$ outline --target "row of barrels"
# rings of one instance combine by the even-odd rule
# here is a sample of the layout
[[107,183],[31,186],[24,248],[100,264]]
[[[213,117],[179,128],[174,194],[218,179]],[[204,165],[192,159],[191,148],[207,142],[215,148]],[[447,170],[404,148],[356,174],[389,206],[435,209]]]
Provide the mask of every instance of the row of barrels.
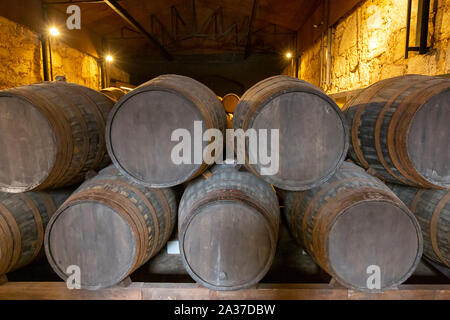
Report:
[[[190,158],[186,163],[175,163],[172,159],[173,151],[181,141],[172,139],[172,133],[181,127],[189,132],[189,136],[198,139],[195,124],[199,120],[202,124],[200,135],[208,129],[220,130],[224,138],[227,124],[224,108],[215,94],[205,86],[192,79],[175,75],[163,75],[143,84],[118,101],[110,115],[106,133],[107,147],[112,160],[122,173],[136,182],[149,187],[171,187],[193,179],[203,173],[208,167],[206,160],[196,161],[197,155],[188,151]],[[251,88],[240,98],[233,113],[232,127],[243,131],[265,129],[271,134],[274,129],[279,131],[279,171],[272,175],[264,175],[260,172],[267,166],[260,160],[253,164],[249,151],[249,140],[246,141],[245,156],[247,169],[267,182],[283,189],[294,190],[305,190],[326,181],[335,171],[346,157],[348,145],[348,134],[344,116],[334,101],[316,87],[304,81],[285,76],[275,76],[262,81]],[[211,139],[201,139],[201,151],[211,143]],[[217,153],[217,159],[221,159],[221,154]]]
[[[210,166],[203,158],[199,162],[195,144],[199,142],[202,152],[212,142],[211,138],[197,137],[196,121],[201,122],[201,136],[206,129],[218,129],[224,136],[227,125],[226,110],[233,110],[232,127],[247,132],[251,129],[279,130],[278,148],[269,144],[267,150],[268,155],[278,153],[278,169],[276,173],[263,175],[266,160],[249,153],[256,142],[245,139],[245,166],[249,171],[278,188],[291,191],[300,191],[310,189],[328,180],[345,159],[349,145],[352,159],[385,181],[425,188],[446,188],[450,186],[450,150],[449,104],[450,96],[450,79],[415,75],[404,76],[381,81],[364,90],[344,106],[345,116],[332,99],[315,86],[304,81],[286,76],[276,76],[263,80],[247,90],[241,98],[231,95],[223,98],[224,106],[210,89],[193,79],[176,75],[163,75],[145,83],[124,96],[116,90],[104,90],[113,100],[100,93],[82,86],[62,82],[42,83],[0,91],[0,147],[0,191],[13,193],[56,188],[81,183],[87,172],[105,167],[111,159],[123,174],[134,181],[148,187],[164,188],[179,185],[200,175]],[[180,142],[172,137],[177,129],[187,130],[194,141],[187,142],[196,152],[188,152],[192,160],[180,163],[172,160],[173,151]]]
[[[209,171],[206,162],[176,165],[170,157],[175,142],[169,140],[174,129],[185,128],[194,135],[193,121],[201,121],[203,129],[214,128],[224,132],[226,125],[224,109],[212,91],[194,80],[182,76],[166,75],[154,79],[119,99],[110,113],[114,102],[97,92],[77,85],[62,83],[45,83],[0,91],[0,142],[6,151],[0,155],[0,190],[15,193],[32,190],[34,192],[7,196],[1,211],[2,261],[0,265],[6,273],[36,258],[44,242],[49,263],[62,278],[67,278],[66,271],[70,265],[81,266],[83,288],[96,289],[115,285],[154,256],[164,245],[172,231],[177,213],[175,194],[170,187],[192,180],[185,191],[178,210],[178,228],[183,262],[190,275],[201,284],[217,290],[231,290],[247,287],[259,281],[271,266],[276,249],[279,221],[279,205],[271,184],[279,188],[285,203],[284,211],[293,235],[322,268],[347,287],[366,291],[368,270],[375,265],[382,273],[380,290],[393,287],[404,281],[413,271],[424,249],[427,256],[448,266],[448,225],[447,190],[410,191],[410,187],[391,186],[404,203],[380,181],[355,165],[344,162],[348,145],[347,117],[351,124],[351,156],[360,165],[383,180],[422,187],[444,188],[448,177],[448,126],[444,125],[448,115],[448,80],[419,76],[392,79],[369,88],[348,104],[344,115],[329,97],[312,85],[300,80],[282,76],[266,79],[248,90],[240,99],[234,111],[233,127],[237,129],[280,129],[280,170],[272,176],[261,175],[262,163],[250,163],[247,147],[245,170],[230,166],[216,166]],[[84,180],[89,172],[106,166],[109,161],[106,148],[117,169],[111,166],[86,182],[62,204],[50,220],[44,237],[43,229],[51,214],[42,209],[35,193],[41,190],[76,184]],[[52,208],[48,196],[45,208]]]
[[[236,165],[217,165],[187,185],[178,207],[175,191],[171,188],[149,188],[136,183],[124,176],[113,166],[104,169],[96,176],[86,181],[71,196],[66,190],[47,193],[4,194],[0,200],[0,232],[1,244],[0,273],[5,273],[29,263],[36,258],[44,245],[47,258],[54,271],[63,279],[67,280],[69,267],[74,265],[80,267],[82,288],[94,290],[117,284],[156,255],[165,245],[173,231],[178,216],[179,249],[185,269],[194,280],[207,287],[216,290],[234,290],[249,287],[261,280],[271,267],[276,252],[280,222],[279,200],[273,188],[262,180]],[[448,235],[450,224],[450,191],[423,189],[414,190],[392,184],[392,190],[358,166],[345,161],[329,181],[311,190],[298,192],[280,191],[285,217],[291,234],[319,266],[344,286],[357,290],[374,292],[373,288],[367,285],[371,267],[376,266],[380,271],[380,284],[375,290],[384,290],[398,286],[412,274],[420,260],[423,250],[427,257],[449,267],[450,257]]]

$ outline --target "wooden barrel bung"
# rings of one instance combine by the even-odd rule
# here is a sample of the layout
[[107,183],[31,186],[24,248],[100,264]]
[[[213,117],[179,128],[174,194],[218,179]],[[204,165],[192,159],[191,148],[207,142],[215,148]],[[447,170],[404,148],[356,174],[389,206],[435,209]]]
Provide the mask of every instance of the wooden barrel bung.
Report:
[[2,275],[20,268],[30,263],[37,258],[42,251],[44,232],[46,226],[50,218],[55,212],[58,207],[69,197],[71,190],[62,189],[49,192],[31,192],[19,194],[12,194],[0,193],[0,275]]
[[[343,161],[347,153],[348,143],[348,132],[343,114],[333,100],[318,88],[304,81],[287,76],[274,76],[258,83],[249,89],[241,98],[234,113],[233,124],[234,129],[240,128],[246,131],[251,128],[257,130],[266,129],[269,137],[273,128],[279,130],[279,168],[278,173],[271,175],[260,175],[263,180],[282,189],[299,191],[309,189],[326,181],[333,174]],[[261,163],[260,159],[254,164],[249,163],[249,139],[246,139],[246,165],[250,171],[257,175],[261,174],[261,169],[267,166]],[[269,142],[268,149],[268,154],[275,154]]]
[[[192,143],[188,143],[192,150],[191,164],[175,164],[172,159],[172,150],[180,141],[172,141],[171,137],[175,130],[180,129],[187,130],[194,141],[194,121],[201,122],[203,133],[208,129],[216,128],[224,134],[226,126],[226,116],[220,102],[215,94],[207,87],[191,78],[177,75],[163,75],[143,84],[128,94],[117,103],[109,119],[107,129],[107,143],[108,151],[114,163],[125,176],[148,187],[168,187],[180,184],[202,173],[209,166],[205,163],[195,163]],[[203,149],[211,142],[201,141]]]
[[113,87],[107,87],[109,88],[104,88],[99,91],[114,101],[114,103],[115,103],[126,94],[126,92],[119,88]]
[[134,183],[120,174],[116,168],[110,166],[102,171],[95,177],[83,183],[71,197],[62,205],[49,222],[45,236],[45,249],[48,260],[54,271],[65,281],[69,276],[65,273],[70,265],[78,266],[80,270],[82,288],[93,290],[112,286],[120,282],[155,255],[165,244],[173,230],[176,216],[176,201],[174,192],[170,189],[151,189]]
[[[389,188],[376,178],[369,175],[361,168],[345,161],[334,176],[324,184],[305,192],[285,192],[285,213],[291,232],[297,240],[322,268],[344,286],[361,291],[381,291],[398,286],[412,274],[420,260],[422,252],[422,237],[419,225],[414,216]],[[379,268],[380,282],[379,289],[367,285],[370,276],[376,272],[374,268]]]
[[228,166],[218,169],[216,165],[209,174],[198,178],[189,184],[180,202],[178,226],[179,230],[180,251],[187,271],[194,280],[206,287],[215,290],[235,290],[245,288],[256,284],[268,271],[272,263],[275,253],[279,224],[279,207],[275,192],[268,184],[248,172],[240,172],[232,166]]
[[60,187],[79,183],[84,180],[85,174],[90,170],[98,170],[108,164],[109,158],[106,151],[104,133],[107,115],[113,106],[113,102],[102,94],[86,87],[64,82],[44,82],[0,91],[0,160],[0,191],[14,193]]
[[225,95],[224,95],[222,99],[222,104],[227,114],[228,113],[233,113],[239,101],[239,96],[233,93],[229,93]]
[[393,191],[410,209],[415,215],[421,228],[424,241],[424,255],[428,258],[445,266],[450,268],[450,190],[423,189],[398,185],[399,184],[387,184]]
[[450,188],[450,125],[450,79],[418,75],[407,75],[381,81],[363,90],[346,104],[346,112],[351,128],[351,141],[352,147],[350,153],[353,159],[366,169],[371,168],[381,180],[426,188]]

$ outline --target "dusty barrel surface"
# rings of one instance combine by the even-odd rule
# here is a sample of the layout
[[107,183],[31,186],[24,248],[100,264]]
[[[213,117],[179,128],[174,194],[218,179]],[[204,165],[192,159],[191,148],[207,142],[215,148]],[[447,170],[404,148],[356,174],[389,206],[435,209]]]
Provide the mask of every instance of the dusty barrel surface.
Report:
[[94,290],[107,287],[117,284],[157,253],[165,244],[173,229],[176,216],[176,199],[172,189],[153,189],[141,186],[132,182],[120,174],[116,168],[110,166],[102,171],[95,177],[82,184],[77,190],[59,209],[52,218],[47,227],[45,237],[45,249],[48,260],[55,272],[65,281],[68,277],[66,273],[67,268],[72,265],[79,266],[81,274],[81,288]]
[[450,125],[450,79],[418,75],[407,75],[381,81],[372,85],[354,97],[344,106],[351,130],[351,157],[362,166],[374,170],[380,179],[392,182],[427,188],[450,188]]
[[[292,237],[284,224],[280,222],[279,237],[276,253],[271,267],[264,279],[270,278],[270,280],[277,279],[275,281],[292,282],[292,278],[299,279],[299,278],[306,279],[310,277],[318,278],[320,274],[321,270],[313,260],[303,250],[299,250],[298,245]],[[147,263],[145,271],[149,274],[155,275],[178,276],[188,275],[181,256],[174,246],[178,243],[178,234],[173,234],[170,240],[172,243],[165,248]]]
[[207,171],[208,177],[200,177],[192,182],[187,188],[180,203],[178,225],[180,246],[180,250],[186,269],[193,279],[204,286],[214,290],[235,290],[248,287],[258,282],[268,271],[272,263],[275,253],[279,224],[279,209],[277,197],[271,186],[248,172],[240,172],[235,168],[221,168],[216,170],[219,166],[214,166],[212,172]]
[[222,99],[222,104],[224,108],[227,113],[233,113],[235,110],[240,98],[239,97],[237,94],[231,93],[227,93],[229,94],[224,95]]
[[62,189],[48,192],[30,192],[18,194],[12,194],[0,193],[0,275],[5,274],[9,272],[20,268],[32,262],[42,252],[44,235],[45,228],[51,217],[57,209],[69,196],[71,190]]
[[[129,93],[117,103],[109,119],[107,129],[107,147],[112,160],[122,173],[137,182],[149,187],[168,187],[180,184],[202,173],[209,166],[203,161],[201,153],[194,152],[195,146],[194,122],[200,123],[199,128],[203,133],[208,129],[219,129],[223,134],[226,127],[226,117],[222,105],[217,97],[210,89],[193,79],[187,77],[175,75],[163,75],[148,81]],[[189,163],[174,163],[172,156],[174,148],[180,144],[181,137],[177,136],[175,130],[187,132],[192,139],[186,142],[191,150]],[[203,141],[201,137],[197,137],[199,146],[205,148],[210,141]],[[174,132],[176,136],[172,139]]]
[[[296,191],[309,189],[327,180],[336,170],[345,158],[348,147],[348,132],[344,117],[336,103],[318,88],[307,82],[287,76],[274,76],[258,83],[245,92],[238,104],[234,113],[233,122],[233,128],[247,131],[251,129],[260,130],[266,128],[269,142],[272,138],[272,129],[279,130],[279,168],[275,174],[267,174],[261,175],[263,169],[267,167],[259,156],[256,161],[252,159],[249,147],[253,144],[246,138],[246,165],[249,170],[271,184],[283,189]],[[271,142],[268,145],[268,154],[274,155],[276,151]]]
[[395,184],[388,184],[393,191],[410,209],[415,215],[421,227],[424,243],[424,255],[430,259],[445,265],[450,268],[450,190],[421,189],[412,187],[403,186]]
[[318,187],[304,192],[286,192],[284,211],[292,234],[322,268],[344,286],[363,291],[373,291],[367,284],[372,266],[380,267],[380,291],[397,286],[407,279],[413,272],[420,260],[422,252],[422,235],[417,221],[414,216],[389,188],[376,178],[369,175],[361,168],[348,162],[344,163],[330,180]]
[[107,87],[109,88],[104,88],[99,91],[111,99],[115,102],[116,102],[126,94],[127,93],[119,88],[113,87]]
[[75,84],[60,82],[44,82],[0,91],[0,160],[0,191],[14,193],[60,187],[81,182],[88,171],[101,169],[110,162],[106,150],[104,134],[108,114],[113,106],[113,102],[102,94],[94,90]]

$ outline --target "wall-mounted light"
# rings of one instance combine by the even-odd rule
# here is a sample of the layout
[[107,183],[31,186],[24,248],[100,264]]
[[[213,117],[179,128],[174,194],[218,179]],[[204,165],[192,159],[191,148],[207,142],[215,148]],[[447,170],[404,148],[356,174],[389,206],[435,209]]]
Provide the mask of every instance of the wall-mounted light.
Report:
[[54,80],[53,71],[53,67],[52,48],[51,39],[56,37],[60,35],[59,29],[54,26],[50,26],[48,30],[50,37],[48,37],[48,45],[49,53],[50,71],[50,80],[52,81]]
[[291,52],[287,52],[285,55],[285,56],[287,59],[291,59],[292,57],[292,53]]
[[58,36],[60,34],[59,30],[55,27],[50,27],[49,30],[50,35],[53,36]]
[[106,61],[108,62],[112,62],[114,59],[111,55],[107,55],[106,57]]

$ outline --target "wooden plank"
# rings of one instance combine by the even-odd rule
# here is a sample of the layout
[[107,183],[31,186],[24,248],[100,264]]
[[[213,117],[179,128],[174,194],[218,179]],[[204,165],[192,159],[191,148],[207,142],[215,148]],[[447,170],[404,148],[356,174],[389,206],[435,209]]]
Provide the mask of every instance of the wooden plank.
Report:
[[140,286],[143,285],[139,283],[135,283],[125,288],[119,286],[101,290],[94,291],[84,290],[69,290],[64,282],[9,282],[0,286],[0,300],[140,300],[142,299]]
[[10,282],[0,286],[0,300],[137,300],[174,300],[178,299],[199,300],[205,300],[209,299],[218,300],[304,300],[419,300],[427,299],[432,300],[450,300],[450,285],[402,285],[398,289],[379,293],[365,293],[338,287],[333,287],[327,284],[260,284],[248,289],[236,291],[212,291],[197,284],[185,283],[133,283],[127,287],[114,287],[97,291],[79,290],[68,290],[64,282]]
[[348,300],[450,300],[450,285],[442,285],[438,286],[432,285],[401,285],[398,290],[391,290],[381,293],[375,293],[373,294],[360,292],[349,290],[348,295]]
[[326,284],[259,284],[251,288],[234,291],[215,291],[202,287],[197,284],[185,284],[181,288],[179,284],[162,284],[157,287],[153,284],[146,284],[142,289],[142,296],[144,300],[164,300],[168,299],[173,300],[185,299],[200,300],[206,300],[210,299],[215,300],[347,300],[347,289],[335,289]]

